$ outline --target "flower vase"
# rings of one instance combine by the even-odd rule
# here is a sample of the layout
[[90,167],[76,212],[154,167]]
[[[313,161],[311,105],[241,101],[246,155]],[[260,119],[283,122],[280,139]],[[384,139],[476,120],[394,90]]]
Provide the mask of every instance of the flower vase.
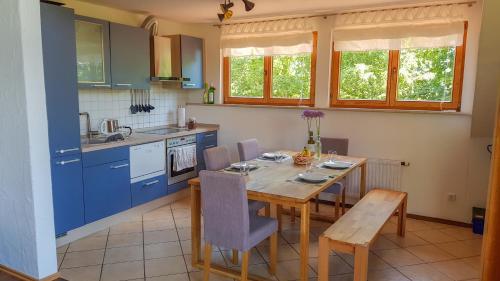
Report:
[[315,150],[316,150],[315,158],[318,160],[322,159],[321,158],[322,152],[322,146],[321,139],[318,133],[317,139],[315,144],[316,144]]

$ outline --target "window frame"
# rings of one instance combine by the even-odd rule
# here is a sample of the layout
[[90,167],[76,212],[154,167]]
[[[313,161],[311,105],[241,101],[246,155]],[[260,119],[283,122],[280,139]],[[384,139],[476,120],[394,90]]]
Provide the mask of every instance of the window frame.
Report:
[[464,33],[463,44],[460,46],[456,46],[454,76],[451,102],[414,101],[398,101],[397,96],[399,72],[400,50],[389,50],[388,73],[387,81],[386,100],[381,101],[373,100],[351,100],[339,99],[340,87],[340,74],[341,52],[334,49],[334,45],[332,42],[331,74],[330,85],[330,107],[339,108],[357,108],[380,109],[420,110],[439,111],[450,110],[454,110],[458,112],[461,110],[461,103],[463,80],[466,47],[468,26],[468,21],[464,21]]
[[273,56],[264,56],[264,74],[263,97],[259,98],[231,97],[230,87],[231,81],[230,83],[231,64],[230,57],[223,57],[223,100],[224,104],[236,104],[259,105],[286,106],[306,106],[313,107],[315,103],[316,75],[317,55],[317,32],[313,32],[312,50],[311,57],[310,82],[310,95],[309,99],[298,99],[276,98],[272,98],[272,82],[273,60]]

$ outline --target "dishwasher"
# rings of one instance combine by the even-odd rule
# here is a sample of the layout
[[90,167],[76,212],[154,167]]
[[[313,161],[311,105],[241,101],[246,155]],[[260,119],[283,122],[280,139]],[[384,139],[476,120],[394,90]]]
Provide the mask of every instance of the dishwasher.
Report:
[[130,168],[131,182],[132,184],[137,182],[142,181],[160,176],[166,174],[166,150],[165,141],[156,142],[132,146],[130,148]]

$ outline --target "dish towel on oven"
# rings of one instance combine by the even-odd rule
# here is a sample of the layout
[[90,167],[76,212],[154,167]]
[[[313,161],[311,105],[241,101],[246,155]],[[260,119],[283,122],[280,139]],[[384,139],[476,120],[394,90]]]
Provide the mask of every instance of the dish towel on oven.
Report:
[[197,165],[196,156],[196,145],[191,145],[189,146],[179,147],[175,149],[174,153],[174,157],[173,170],[177,172],[177,171],[181,171],[185,169],[194,167]]

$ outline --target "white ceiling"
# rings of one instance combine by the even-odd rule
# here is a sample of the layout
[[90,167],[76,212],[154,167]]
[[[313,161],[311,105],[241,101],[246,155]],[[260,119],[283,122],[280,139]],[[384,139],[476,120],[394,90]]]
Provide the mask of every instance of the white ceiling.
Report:
[[[351,9],[357,9],[372,8],[391,5],[412,4],[416,4],[434,2],[440,0],[333,0],[253,0],[255,7],[251,12],[245,12],[243,3],[239,0],[231,0],[235,3],[233,20],[240,20],[283,16],[321,14],[327,12],[341,11]],[[140,13],[151,14],[170,20],[187,23],[218,23],[217,14],[219,12],[219,5],[224,0],[82,0],[84,1]]]

